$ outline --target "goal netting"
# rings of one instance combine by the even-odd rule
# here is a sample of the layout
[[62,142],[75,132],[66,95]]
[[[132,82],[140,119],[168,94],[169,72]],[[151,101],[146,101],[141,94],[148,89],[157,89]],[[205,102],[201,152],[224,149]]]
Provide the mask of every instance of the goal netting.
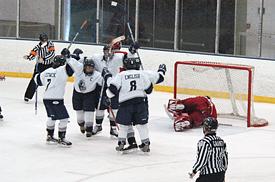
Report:
[[214,100],[219,117],[242,120],[246,121],[248,127],[252,126],[257,127],[264,126],[268,124],[266,120],[255,116],[253,89],[253,81],[254,67],[246,65],[242,65],[223,63],[195,61],[177,61],[174,66],[174,98],[181,99],[183,95],[200,95],[209,96],[212,98],[220,98]]

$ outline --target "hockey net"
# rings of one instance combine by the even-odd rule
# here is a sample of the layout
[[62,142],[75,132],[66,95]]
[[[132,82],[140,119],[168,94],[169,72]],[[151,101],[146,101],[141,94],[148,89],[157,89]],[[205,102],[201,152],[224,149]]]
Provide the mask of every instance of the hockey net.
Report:
[[184,98],[182,94],[187,95],[201,95],[210,96],[213,100],[218,112],[218,117],[227,118],[231,120],[245,120],[247,127],[253,126],[256,127],[266,126],[268,123],[265,119],[256,117],[254,108],[253,81],[254,67],[245,65],[212,62],[192,61],[177,61],[174,66],[174,98],[180,99]]

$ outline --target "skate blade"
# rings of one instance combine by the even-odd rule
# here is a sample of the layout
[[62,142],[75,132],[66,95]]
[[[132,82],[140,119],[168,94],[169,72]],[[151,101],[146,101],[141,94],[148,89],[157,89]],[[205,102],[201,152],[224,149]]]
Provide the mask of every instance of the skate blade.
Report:
[[59,142],[47,141],[46,140],[46,144],[49,145],[57,145],[58,143]]
[[58,147],[63,148],[71,148],[72,145],[67,145],[58,143]]
[[128,154],[137,153],[138,149],[136,148],[133,149],[125,150],[122,151],[122,154]]

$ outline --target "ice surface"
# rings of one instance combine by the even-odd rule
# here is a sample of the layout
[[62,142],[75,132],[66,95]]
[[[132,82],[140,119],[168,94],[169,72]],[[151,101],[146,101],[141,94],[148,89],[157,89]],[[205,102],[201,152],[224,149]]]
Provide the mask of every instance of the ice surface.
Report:
[[[45,145],[46,131],[46,115],[42,100],[43,88],[39,88],[38,116],[34,114],[34,100],[27,104],[22,99],[29,80],[16,78],[7,78],[5,82],[0,82],[0,104],[3,110],[4,120],[0,122],[0,181],[7,182],[22,181],[85,182],[89,181],[104,182],[143,182],[175,182],[196,181],[188,178],[187,174],[191,169],[196,157],[196,143],[203,136],[201,128],[195,129],[180,133],[174,132],[172,125],[165,113],[163,106],[173,94],[155,92],[149,97],[150,117],[149,125],[151,144],[151,152],[148,156],[140,153],[121,155],[115,151],[116,139],[110,137],[108,119],[104,120],[103,132],[88,140],[79,130],[71,102],[72,84],[68,82],[65,98],[65,103],[71,117],[68,127],[67,137],[73,144],[71,148],[66,148]],[[269,120],[269,126],[261,128],[249,128],[237,126],[219,126],[218,134],[227,142],[229,156],[229,166],[226,176],[226,182],[268,182],[275,181],[275,146],[274,105],[255,103],[256,114]]]

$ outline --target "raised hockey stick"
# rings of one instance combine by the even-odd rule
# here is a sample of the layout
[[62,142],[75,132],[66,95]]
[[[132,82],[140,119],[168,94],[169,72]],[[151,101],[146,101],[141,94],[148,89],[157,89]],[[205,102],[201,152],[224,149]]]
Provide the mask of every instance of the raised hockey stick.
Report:
[[[120,42],[124,40],[125,40],[125,36],[123,35],[124,36],[120,36],[118,37],[113,39],[110,44],[109,52],[111,52],[111,49],[114,44],[118,42]],[[97,109],[99,110],[100,106],[101,106],[101,102],[103,94],[104,87],[105,83],[105,81],[103,78],[102,84],[102,88],[101,88],[99,101]],[[108,60],[106,61],[109,61],[109,57],[107,58]],[[108,67],[107,68],[108,70]]]
[[[135,43],[135,41],[131,27],[130,28],[129,17],[127,20],[127,27],[130,34],[130,36],[132,40],[133,43]],[[121,5],[114,1],[111,1],[111,6],[117,7],[121,7],[119,8],[123,9],[122,5]],[[141,61],[141,60],[138,50],[136,50],[137,55],[141,63],[141,69],[144,70],[143,65]],[[124,14],[126,14],[126,10],[122,10],[124,11]]]
[[80,33],[81,30],[85,27],[88,22],[88,21],[89,20],[85,19],[82,24],[78,31],[75,35],[74,37],[67,48],[67,49],[71,49],[70,48]]

